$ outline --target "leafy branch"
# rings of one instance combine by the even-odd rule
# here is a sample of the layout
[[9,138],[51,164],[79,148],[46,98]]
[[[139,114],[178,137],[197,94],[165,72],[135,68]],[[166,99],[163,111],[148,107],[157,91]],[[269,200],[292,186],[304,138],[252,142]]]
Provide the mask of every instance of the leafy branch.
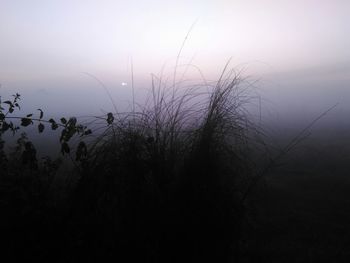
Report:
[[[52,130],[57,130],[58,128],[62,128],[61,134],[59,139],[61,146],[61,154],[70,154],[71,150],[69,142],[73,136],[78,135],[81,137],[89,135],[92,133],[91,129],[88,129],[88,127],[78,123],[76,117],[71,117],[67,119],[63,117],[58,121],[57,121],[52,118],[48,120],[43,119],[44,113],[42,109],[37,109],[39,113],[38,117],[33,117],[33,113],[28,114],[24,117],[12,116],[8,116],[14,113],[16,109],[20,110],[20,106],[18,102],[21,99],[20,94],[16,93],[13,97],[12,101],[8,100],[1,103],[1,96],[0,99],[0,138],[1,140],[1,135],[10,130],[14,136],[21,126],[26,127],[33,125],[37,122],[37,128],[39,133],[43,133],[45,129],[45,125],[49,125]],[[78,146],[76,150],[76,160],[80,161],[87,157],[87,147],[85,143],[81,141]],[[108,115],[106,120],[109,123],[113,122],[110,115]],[[20,126],[15,125],[14,120],[20,120]]]

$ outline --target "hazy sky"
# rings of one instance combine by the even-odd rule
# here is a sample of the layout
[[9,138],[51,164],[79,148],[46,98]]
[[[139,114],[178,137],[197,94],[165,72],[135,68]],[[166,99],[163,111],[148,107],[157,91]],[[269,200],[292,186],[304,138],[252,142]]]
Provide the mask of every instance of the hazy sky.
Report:
[[[58,99],[63,98],[67,91],[80,91],[84,88],[85,100],[96,104],[101,103],[106,99],[102,92],[100,101],[91,89],[98,89],[94,81],[80,72],[88,72],[95,75],[109,85],[113,92],[129,93],[128,86],[122,86],[121,82],[128,82],[130,78],[130,61],[132,57],[136,82],[143,86],[149,79],[150,73],[158,73],[165,62],[171,70],[184,38],[192,24],[196,22],[183,50],[180,63],[193,63],[201,68],[208,78],[215,78],[227,60],[232,57],[232,66],[246,64],[249,73],[258,78],[262,77],[269,85],[277,81],[279,85],[275,85],[275,91],[287,81],[286,77],[278,79],[269,76],[295,72],[300,75],[313,76],[322,76],[322,82],[333,79],[337,86],[332,88],[322,87],[321,92],[329,93],[329,89],[346,89],[345,84],[349,83],[350,63],[350,1],[346,0],[181,0],[174,1],[156,0],[130,0],[126,1],[110,0],[0,0],[0,81],[3,91],[34,91],[41,95],[50,94]],[[299,83],[299,87],[309,87],[305,84]],[[196,75],[191,70],[189,76]],[[279,95],[287,93],[279,91]]]

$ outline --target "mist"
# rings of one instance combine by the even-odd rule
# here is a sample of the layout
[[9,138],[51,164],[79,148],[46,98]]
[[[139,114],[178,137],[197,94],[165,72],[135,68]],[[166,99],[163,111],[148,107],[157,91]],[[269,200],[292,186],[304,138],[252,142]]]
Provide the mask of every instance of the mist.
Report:
[[344,262],[349,258],[350,238],[349,186],[350,124],[350,2],[346,0],[236,0],[145,1],[79,0],[1,0],[0,5],[0,210],[4,212],[0,223],[5,242],[5,256],[15,261],[32,258],[39,262],[99,262],[111,259],[128,262]]

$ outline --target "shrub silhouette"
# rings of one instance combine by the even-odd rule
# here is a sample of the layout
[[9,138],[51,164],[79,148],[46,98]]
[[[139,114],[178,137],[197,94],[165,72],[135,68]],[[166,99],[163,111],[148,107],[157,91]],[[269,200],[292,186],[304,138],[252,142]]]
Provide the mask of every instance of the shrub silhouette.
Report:
[[[249,133],[256,131],[246,115],[245,104],[250,100],[247,90],[241,87],[239,76],[225,70],[217,83],[203,87],[182,88],[178,86],[166,87],[154,82],[149,98],[144,106],[134,104],[132,112],[114,112],[102,117],[95,117],[107,123],[102,132],[95,132],[95,138],[88,137],[92,132],[88,127],[78,123],[76,118],[61,118],[60,122],[44,119],[43,111],[39,108],[39,117],[34,119],[32,113],[23,117],[10,117],[18,105],[20,97],[17,93],[12,101],[6,101],[9,110],[1,109],[0,115],[1,135],[8,130],[15,133],[20,129],[12,121],[18,119],[24,127],[37,123],[40,134],[48,123],[53,130],[61,128],[60,142],[62,154],[71,156],[75,152],[75,168],[69,173],[78,180],[75,185],[67,190],[57,203],[49,193],[53,182],[42,178],[52,176],[59,163],[46,158],[44,163],[38,162],[33,144],[23,135],[18,142],[22,166],[28,169],[18,171],[11,165],[17,157],[8,158],[4,150],[4,141],[0,143],[2,184],[15,178],[14,173],[21,177],[27,176],[38,181],[39,192],[30,182],[24,187],[41,194],[36,201],[24,197],[30,206],[36,202],[41,203],[35,210],[41,213],[39,217],[29,222],[29,216],[17,216],[17,223],[6,222],[6,225],[15,226],[29,224],[25,233],[39,232],[41,236],[20,245],[20,233],[12,237],[14,250],[24,247],[41,262],[46,260],[72,262],[81,261],[94,262],[111,258],[125,262],[137,261],[146,262],[224,262],[238,259],[241,236],[246,214],[242,196],[253,173],[253,166],[249,158],[250,144]],[[72,153],[69,141],[76,135],[87,138],[87,142],[81,141]],[[5,203],[18,193],[2,197]],[[18,208],[22,206],[12,202],[8,207]],[[15,181],[13,187],[24,182]],[[38,258],[39,250],[45,251]]]
[[239,77],[229,74],[224,76],[205,93],[196,88],[183,91],[178,88],[153,88],[150,101],[138,111],[121,114],[108,115],[107,119],[108,127],[97,142],[90,147],[89,156],[83,166],[80,180],[77,186],[72,209],[72,216],[75,221],[74,229],[83,233],[93,231],[84,241],[81,251],[98,243],[103,244],[99,256],[112,254],[123,259],[144,260],[148,262],[218,261],[225,262],[237,255],[241,232],[241,225],[245,216],[244,205],[239,199],[245,186],[241,183],[250,178],[251,166],[247,160],[248,142],[248,133],[251,127],[244,111],[244,105],[247,95],[239,85]]

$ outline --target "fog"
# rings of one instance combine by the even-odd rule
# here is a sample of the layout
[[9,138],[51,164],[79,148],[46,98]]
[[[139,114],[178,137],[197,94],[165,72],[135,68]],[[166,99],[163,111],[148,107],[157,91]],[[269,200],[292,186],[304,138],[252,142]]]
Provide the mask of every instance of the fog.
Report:
[[350,71],[350,55],[349,2],[344,0],[330,1],[273,1],[269,0],[257,1],[178,1],[174,2],[158,1],[80,1],[36,1],[4,0],[0,2],[0,70],[1,96],[5,98],[18,91],[22,96],[22,113],[30,113],[41,107],[48,116],[91,116],[103,114],[113,110],[112,102],[108,96],[109,91],[119,110],[131,110],[133,76],[136,100],[142,102],[151,87],[151,73],[168,81],[166,85],[171,86],[174,70],[177,65],[177,78],[203,85],[203,75],[206,81],[214,81],[218,79],[227,61],[231,58],[230,67],[236,69],[245,81],[255,86],[252,96],[260,98],[258,104],[256,98],[249,107],[253,115],[261,117],[260,122],[272,131],[280,132],[286,129],[295,132],[332,106],[338,105],[314,126],[319,129],[336,132],[349,128],[350,95],[349,81]]
[[[0,0],[0,229],[3,252],[1,256],[11,262],[35,259],[36,262],[348,262],[350,249],[350,0]],[[203,92],[190,102],[195,112],[182,107],[178,112],[171,91],[200,88]],[[171,94],[148,111],[140,113],[153,86]],[[238,92],[226,74],[223,75],[223,89],[206,89],[215,86],[222,74],[231,72],[240,79]],[[11,105],[12,94],[20,93],[19,105]],[[13,123],[21,129],[13,135]]]

